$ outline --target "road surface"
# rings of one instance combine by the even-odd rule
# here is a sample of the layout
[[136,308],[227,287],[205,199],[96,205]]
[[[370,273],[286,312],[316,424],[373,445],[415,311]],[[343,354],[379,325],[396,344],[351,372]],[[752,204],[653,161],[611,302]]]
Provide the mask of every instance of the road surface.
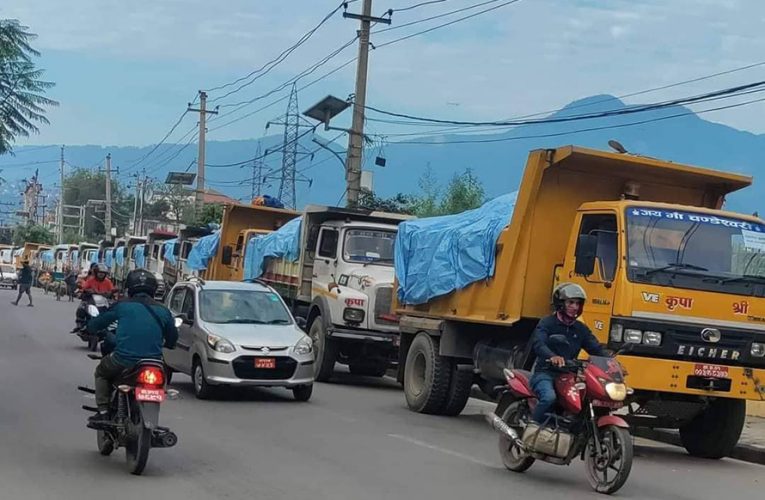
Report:
[[[522,476],[503,469],[496,448],[496,437],[480,416],[487,403],[472,401],[464,414],[456,419],[413,414],[406,409],[402,393],[393,381],[341,376],[337,383],[317,385],[310,403],[293,402],[290,392],[279,390],[229,391],[214,402],[194,399],[189,378],[181,375],[173,382],[184,398],[163,404],[161,420],[178,434],[180,442],[175,448],[152,450],[145,474],[137,478],[126,473],[122,449],[105,459],[95,449],[95,433],[85,428],[86,413],[79,406],[93,403],[75,390],[78,384],[92,385],[92,373],[96,362],[88,359],[82,342],[67,333],[73,324],[74,304],[59,302],[35,289],[36,308],[8,304],[15,292],[0,291],[0,486],[2,499],[37,500],[159,498],[163,500],[257,499],[276,500],[330,500],[567,499],[593,499],[581,461],[565,468],[538,463]],[[732,460],[708,461],[690,458],[677,448],[639,440],[632,474],[619,498],[683,500],[760,498],[765,484],[765,467]]]

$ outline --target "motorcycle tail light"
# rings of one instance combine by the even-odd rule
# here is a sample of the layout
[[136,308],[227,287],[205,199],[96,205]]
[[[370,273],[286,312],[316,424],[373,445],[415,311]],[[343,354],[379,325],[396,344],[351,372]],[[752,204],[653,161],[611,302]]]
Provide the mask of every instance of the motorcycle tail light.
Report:
[[146,367],[141,370],[138,375],[138,380],[139,384],[156,386],[164,384],[164,373],[160,368],[156,367]]

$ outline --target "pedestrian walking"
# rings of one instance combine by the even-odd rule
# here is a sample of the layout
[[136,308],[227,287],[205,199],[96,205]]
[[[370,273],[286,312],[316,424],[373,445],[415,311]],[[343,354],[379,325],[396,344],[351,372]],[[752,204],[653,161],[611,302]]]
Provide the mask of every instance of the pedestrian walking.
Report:
[[22,263],[22,268],[19,273],[18,288],[18,295],[16,300],[12,304],[17,306],[23,294],[26,293],[29,300],[28,307],[33,307],[31,292],[34,276],[28,260],[24,260]]

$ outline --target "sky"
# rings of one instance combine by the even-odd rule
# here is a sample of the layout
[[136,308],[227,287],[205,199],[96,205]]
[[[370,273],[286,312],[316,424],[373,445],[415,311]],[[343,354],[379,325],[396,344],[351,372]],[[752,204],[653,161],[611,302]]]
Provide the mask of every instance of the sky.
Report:
[[[370,59],[368,105],[411,114],[463,120],[492,120],[555,109],[581,97],[605,93],[620,95],[764,61],[765,37],[760,36],[765,16],[765,1],[753,0],[521,0],[476,17],[386,46],[387,42],[499,4],[495,2],[459,14],[408,26],[401,25],[475,4],[483,0],[448,0],[394,12],[424,0],[374,0],[373,13],[379,15],[394,8],[390,32],[382,25],[374,26]],[[49,113],[51,124],[42,128],[40,134],[20,141],[16,145],[53,144],[144,145],[157,143],[178,120],[199,89],[212,89],[245,76],[277,56],[340,4],[339,0],[2,0],[0,18],[16,18],[40,36],[33,44],[43,53],[38,62],[56,86],[48,95],[61,103]],[[267,123],[285,112],[289,86],[239,109],[231,104],[248,101],[272,91],[353,38],[359,22],[341,17],[342,8],[305,43],[274,69],[231,96],[221,97],[238,86],[209,91],[210,107],[221,106],[219,115],[210,118],[208,140],[261,138]],[[643,103],[684,96],[765,79],[765,65],[756,68],[626,100]],[[330,93],[344,99],[354,91],[355,63],[298,92],[301,111]],[[706,115],[705,118],[756,133],[765,133],[764,103]],[[355,57],[358,49],[353,42],[330,61],[297,83],[300,88]],[[198,117],[187,113],[167,142],[183,142],[192,135]],[[400,131],[401,127],[369,121],[368,132],[383,134]],[[361,1],[350,2],[349,12],[359,12]],[[347,126],[349,110],[336,123]],[[282,99],[261,112],[263,106]]]

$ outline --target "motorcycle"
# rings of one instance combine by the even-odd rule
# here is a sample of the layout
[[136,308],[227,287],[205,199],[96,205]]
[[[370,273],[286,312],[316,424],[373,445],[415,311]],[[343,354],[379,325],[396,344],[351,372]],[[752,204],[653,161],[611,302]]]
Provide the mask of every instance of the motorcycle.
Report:
[[[159,425],[159,417],[160,405],[167,399],[177,399],[179,395],[178,391],[166,388],[167,378],[165,364],[160,360],[144,358],[113,381],[109,414],[113,417],[109,422],[89,423],[88,427],[97,431],[97,447],[101,455],[108,456],[116,449],[121,447],[125,448],[127,466],[130,474],[141,475],[148,461],[148,456],[150,448],[169,448],[175,446],[178,440],[177,435],[168,428]],[[81,385],[78,390],[90,394],[95,394],[95,390]],[[97,412],[98,408],[82,405],[83,410]],[[102,348],[103,355],[108,355],[110,347],[105,344]],[[98,354],[89,354],[90,359],[102,359]],[[97,313],[95,306],[89,306],[89,313]]]
[[[76,314],[76,324],[75,333],[80,339],[88,344],[88,349],[93,352],[97,351],[99,340],[99,333],[93,334],[88,332],[86,327],[89,319],[97,316],[106,311],[110,306],[110,302],[105,296],[84,290],[81,294],[82,303]],[[108,330],[113,331],[115,325],[111,325]]]
[[502,397],[496,411],[486,415],[486,419],[499,434],[499,450],[504,465],[510,470],[523,473],[537,460],[559,465],[568,465],[577,457],[584,460],[589,483],[599,493],[612,494],[622,487],[630,474],[633,457],[633,446],[628,424],[624,419],[612,413],[625,405],[624,401],[631,390],[624,384],[624,371],[616,359],[610,357],[592,356],[587,360],[566,361],[554,383],[559,411],[549,415],[544,425],[539,425],[530,418],[538,401],[530,385],[531,372],[517,369],[503,369],[506,381]]

